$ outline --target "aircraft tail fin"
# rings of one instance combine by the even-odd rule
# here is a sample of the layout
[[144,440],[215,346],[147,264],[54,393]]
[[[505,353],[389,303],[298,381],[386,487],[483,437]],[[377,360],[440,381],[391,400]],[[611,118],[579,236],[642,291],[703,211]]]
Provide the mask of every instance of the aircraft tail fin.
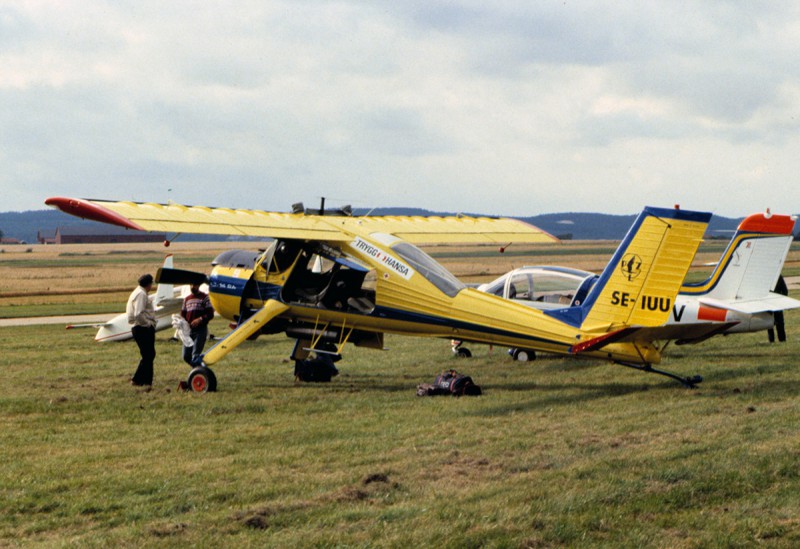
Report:
[[[159,281],[154,301],[155,306],[156,305],[161,302],[174,297],[174,293],[173,284]],[[173,255],[168,253],[165,257],[162,269],[163,268],[168,269],[172,269],[173,265]]]
[[657,326],[666,322],[711,217],[711,213],[682,210],[646,207],[638,217],[583,303],[578,307],[548,313],[588,332],[604,333],[632,326]]
[[681,289],[681,293],[697,297],[702,300],[712,300],[718,303],[727,302],[734,306],[737,302],[776,301],[771,293],[776,286],[792,241],[795,220],[792,216],[758,213],[749,216],[742,221],[712,274],[707,280],[696,284],[685,284]]

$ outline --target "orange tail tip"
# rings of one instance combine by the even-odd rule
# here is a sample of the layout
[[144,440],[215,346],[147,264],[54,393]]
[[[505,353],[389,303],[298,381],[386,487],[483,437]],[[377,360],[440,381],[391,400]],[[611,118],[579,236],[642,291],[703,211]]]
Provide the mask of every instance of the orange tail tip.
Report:
[[795,220],[792,216],[786,215],[773,214],[768,209],[766,213],[760,213],[752,214],[745,218],[740,224],[738,228],[739,232],[750,232],[785,235],[789,235],[793,233]]

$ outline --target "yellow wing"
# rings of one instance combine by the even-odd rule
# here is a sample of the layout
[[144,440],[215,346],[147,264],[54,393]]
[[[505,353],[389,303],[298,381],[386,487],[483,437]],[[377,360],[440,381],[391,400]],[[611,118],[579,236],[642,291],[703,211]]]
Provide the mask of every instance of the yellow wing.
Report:
[[400,216],[386,216],[384,217],[365,217],[343,218],[342,226],[347,227],[354,232],[379,233],[391,234],[410,243],[496,243],[501,244],[513,242],[524,243],[555,242],[557,238],[531,225],[515,219],[460,216],[444,217]]
[[228,235],[302,239],[345,242],[351,240],[354,234],[387,233],[412,243],[500,243],[517,242],[528,243],[557,241],[551,235],[529,224],[509,218],[439,217],[398,216],[382,217],[341,217],[269,212],[265,211],[117,201],[108,201],[53,197],[44,202],[49,205],[75,216],[138,230],[171,233]]

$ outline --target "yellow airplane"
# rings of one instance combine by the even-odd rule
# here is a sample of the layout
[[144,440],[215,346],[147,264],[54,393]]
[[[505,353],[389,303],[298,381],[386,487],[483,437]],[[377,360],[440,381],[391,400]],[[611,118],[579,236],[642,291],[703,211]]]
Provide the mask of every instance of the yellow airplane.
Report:
[[660,326],[665,323],[710,219],[711,213],[647,207],[642,211],[582,305],[542,311],[469,288],[414,244],[418,243],[494,243],[555,241],[551,236],[530,225],[512,219],[460,217],[359,217],[331,215],[323,211],[288,213],[52,197],[45,203],[72,215],[138,230],[178,233],[220,234],[275,238],[269,247],[256,258],[233,254],[219,258],[208,283],[216,312],[239,323],[235,329],[206,352],[201,363],[189,373],[188,386],[196,392],[214,391],[218,382],[210,367],[249,338],[260,333],[284,333],[298,340],[291,358],[300,363],[313,352],[317,357],[338,356],[347,343],[383,350],[384,333],[442,338],[606,359],[639,370],[663,374],[691,387],[703,379],[698,376],[685,377],[652,368],[661,358]]

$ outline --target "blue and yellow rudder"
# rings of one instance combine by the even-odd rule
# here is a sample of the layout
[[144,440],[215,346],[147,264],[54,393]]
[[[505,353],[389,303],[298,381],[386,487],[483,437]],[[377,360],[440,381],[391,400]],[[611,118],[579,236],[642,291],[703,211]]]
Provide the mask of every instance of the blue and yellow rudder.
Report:
[[584,331],[602,333],[628,326],[657,326],[666,322],[678,293],[698,248],[712,214],[705,212],[646,207],[638,217],[582,305],[571,310],[551,313]]

